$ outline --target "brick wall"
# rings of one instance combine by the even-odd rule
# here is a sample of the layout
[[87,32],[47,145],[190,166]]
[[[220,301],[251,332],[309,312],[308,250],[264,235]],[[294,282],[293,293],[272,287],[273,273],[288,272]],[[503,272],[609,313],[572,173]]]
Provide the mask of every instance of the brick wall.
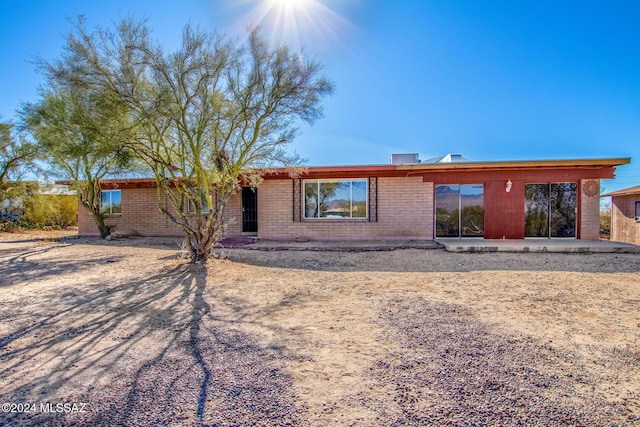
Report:
[[292,239],[299,237],[321,240],[393,238],[412,238],[431,239],[433,235],[433,183],[423,183],[422,177],[396,177],[392,178],[378,178],[378,222],[370,222],[366,220],[312,219],[293,222],[293,209],[292,180],[265,180],[260,187],[258,197],[258,237],[268,239]]
[[242,231],[242,194],[241,191],[231,196],[225,208],[224,214],[225,234],[228,236],[234,236],[241,235]]
[[[184,235],[182,229],[171,221],[166,215],[160,212],[156,188],[142,188],[140,189],[121,189],[122,214],[108,215],[105,221],[107,225],[115,226],[115,232],[131,236],[174,236],[179,237]],[[241,215],[241,199],[239,194],[232,196],[225,210],[225,222],[227,226],[227,234],[241,234],[235,217],[239,214]],[[86,208],[79,203],[78,214],[78,235],[83,236],[98,236],[99,234],[93,218]],[[169,211],[176,212],[171,207]]]
[[635,203],[640,200],[640,194],[636,195],[612,197],[612,229],[611,240],[615,241],[624,242],[640,245],[640,222],[636,222],[635,217]]
[[[181,229],[172,222],[167,216],[160,212],[156,188],[142,188],[140,189],[121,189],[122,214],[107,215],[105,222],[107,225],[114,226],[117,233],[133,236],[183,236]],[[79,205],[79,235],[83,236],[90,235],[99,235],[97,228],[90,213],[83,207]]]
[[78,228],[78,236],[100,236],[94,221],[88,210],[78,201],[78,212],[77,216]]
[[[599,180],[580,180],[578,190],[580,193],[580,240],[587,240],[596,241],[600,239],[600,232],[599,213],[600,205],[599,188],[600,184]],[[599,187],[595,195],[590,196],[585,194],[584,190],[586,181],[595,181]]]
[[[275,180],[265,180],[259,188],[258,197],[258,237],[268,239],[291,239],[302,237],[318,240],[337,239],[399,239],[404,238],[433,239],[433,182],[423,182],[422,177],[380,177],[377,181],[377,221],[337,219],[310,219],[293,222],[293,183],[291,179]],[[122,189],[122,214],[108,217],[107,224],[116,226],[115,231],[128,235],[159,236],[183,236],[183,231],[159,211],[156,190],[152,189]],[[586,240],[599,240],[599,195],[587,196],[583,190],[586,180],[580,180],[580,238]],[[225,209],[226,236],[242,236],[242,211],[241,192],[231,197]],[[78,214],[79,235],[98,235],[93,219],[81,205]],[[614,224],[613,239],[623,241],[626,237],[619,234],[622,226]],[[634,220],[634,230],[639,228]]]

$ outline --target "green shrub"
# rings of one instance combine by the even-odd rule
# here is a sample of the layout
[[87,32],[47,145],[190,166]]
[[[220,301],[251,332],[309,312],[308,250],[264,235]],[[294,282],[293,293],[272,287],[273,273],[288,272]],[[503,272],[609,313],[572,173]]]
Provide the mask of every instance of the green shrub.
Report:
[[77,225],[78,203],[76,196],[66,195],[52,196],[55,197],[56,210],[53,219],[54,224],[60,228],[64,228],[68,226]]
[[40,228],[52,224],[52,219],[55,213],[55,205],[53,200],[49,197],[45,195],[37,193],[32,193],[24,197],[24,214],[21,218],[21,222],[25,223],[25,225],[36,228]]
[[77,206],[77,201],[75,196],[63,195],[48,195],[36,193],[32,193],[24,198],[24,214],[20,221],[23,226],[30,228],[55,227],[62,228],[76,224]]

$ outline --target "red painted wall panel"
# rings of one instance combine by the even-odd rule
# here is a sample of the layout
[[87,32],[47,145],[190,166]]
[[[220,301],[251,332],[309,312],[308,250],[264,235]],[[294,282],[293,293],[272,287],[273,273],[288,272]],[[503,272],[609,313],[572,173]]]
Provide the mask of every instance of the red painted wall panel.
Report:
[[485,239],[502,239],[503,237],[507,239],[520,239],[524,238],[524,181],[516,181],[512,180],[512,187],[510,192],[506,193],[506,183],[507,179],[503,181],[491,181],[485,183]]
[[505,184],[510,178],[512,182],[521,181],[528,183],[571,182],[577,182],[582,179],[599,179],[603,173],[599,170],[565,169],[552,169],[550,170],[489,171],[457,171],[434,172],[423,174],[424,181],[430,181],[437,184],[466,183],[478,183],[503,180]]
[[[434,184],[485,184],[484,202],[485,206],[485,239],[523,239],[525,228],[525,215],[524,211],[525,199],[525,184],[556,182],[574,182],[579,183],[581,179],[597,176],[600,171],[556,169],[556,170],[499,171],[489,171],[465,172],[451,171],[426,174],[423,178],[428,181],[433,180]],[[512,187],[510,192],[506,193],[506,184],[507,180],[512,180]],[[579,199],[577,206],[581,206]]]

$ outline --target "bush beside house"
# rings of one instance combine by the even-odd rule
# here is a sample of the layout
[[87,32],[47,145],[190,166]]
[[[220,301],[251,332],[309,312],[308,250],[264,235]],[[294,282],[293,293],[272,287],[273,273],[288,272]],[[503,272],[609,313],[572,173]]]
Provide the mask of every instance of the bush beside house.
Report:
[[35,193],[26,197],[24,201],[24,214],[19,222],[27,227],[38,228],[48,227],[63,228],[68,226],[77,225],[77,197],[69,195],[55,195]]
[[8,230],[14,228],[45,228],[49,227],[58,229],[77,225],[77,215],[78,211],[77,196],[73,193],[61,188],[47,184],[28,182],[21,184],[22,191],[12,197],[2,201],[2,216],[0,220],[0,230]]

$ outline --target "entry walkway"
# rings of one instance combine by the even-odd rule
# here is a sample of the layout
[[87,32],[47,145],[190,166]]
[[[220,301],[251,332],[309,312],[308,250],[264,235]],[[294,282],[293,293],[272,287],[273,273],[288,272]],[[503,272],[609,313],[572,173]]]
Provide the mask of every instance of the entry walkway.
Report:
[[546,252],[569,253],[640,253],[640,246],[625,243],[602,240],[598,241],[590,241],[574,239],[533,239],[509,240],[465,239],[438,239],[437,241],[445,247],[447,251],[454,252]]

